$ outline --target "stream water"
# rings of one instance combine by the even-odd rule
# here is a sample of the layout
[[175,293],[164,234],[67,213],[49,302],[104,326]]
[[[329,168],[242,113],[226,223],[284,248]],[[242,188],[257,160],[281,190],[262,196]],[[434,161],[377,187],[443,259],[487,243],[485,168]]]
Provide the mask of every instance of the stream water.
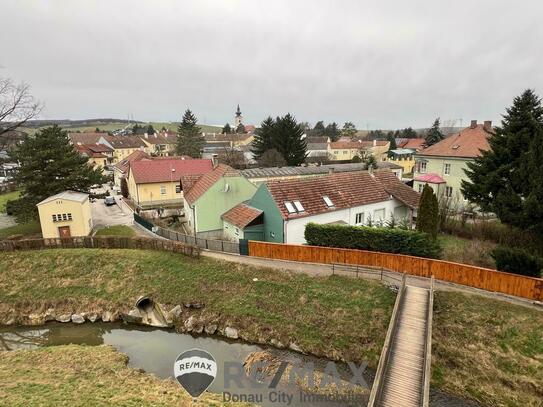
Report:
[[[93,346],[104,344],[111,345],[121,352],[129,355],[129,366],[136,368],[140,368],[161,378],[173,377],[173,363],[179,354],[188,349],[195,348],[206,350],[214,356],[218,366],[223,366],[225,362],[243,362],[250,353],[264,351],[264,347],[205,336],[193,336],[186,334],[181,334],[171,330],[107,323],[84,324],[80,325],[55,323],[50,323],[37,327],[22,326],[18,327],[0,327],[0,350],[28,349],[43,346],[51,346],[69,344],[79,344]],[[243,375],[240,386],[233,382],[225,389],[224,377],[219,373],[208,390],[217,393],[227,391],[231,393],[248,393],[253,383],[249,377]],[[430,405],[436,407],[469,407],[475,404],[433,390]],[[298,407],[314,405],[330,407],[344,404],[329,402],[308,403],[299,400],[300,389],[291,385],[279,384],[277,391],[296,395],[289,405]],[[291,352],[274,350],[281,360],[292,361],[300,360],[301,355]],[[317,370],[323,370],[328,360],[302,356],[305,362],[313,362]],[[338,365],[338,369],[346,379],[350,379],[348,366]],[[287,403],[265,400],[260,405],[269,406],[287,405]],[[367,370],[363,377],[371,387],[373,374]]]

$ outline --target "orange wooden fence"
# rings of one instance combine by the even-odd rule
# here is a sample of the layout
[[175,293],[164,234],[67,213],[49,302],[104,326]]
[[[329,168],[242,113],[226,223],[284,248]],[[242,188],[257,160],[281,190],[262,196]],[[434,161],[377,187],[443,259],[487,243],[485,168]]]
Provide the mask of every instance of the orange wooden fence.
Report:
[[460,284],[494,292],[498,292],[528,299],[543,301],[543,279],[522,276],[474,266],[444,261],[404,255],[357,250],[312,246],[280,244],[255,241],[248,242],[250,256],[305,262],[332,264],[348,264],[378,267],[415,276],[428,277],[433,275],[435,279]]

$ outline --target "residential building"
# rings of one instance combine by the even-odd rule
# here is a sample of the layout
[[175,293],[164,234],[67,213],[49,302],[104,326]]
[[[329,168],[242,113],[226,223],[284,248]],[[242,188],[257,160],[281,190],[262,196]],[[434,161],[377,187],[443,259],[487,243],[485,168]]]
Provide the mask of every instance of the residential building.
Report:
[[[351,172],[364,171],[368,169],[366,163],[338,163],[336,164],[299,166],[279,167],[253,168],[241,170],[242,175],[249,179],[253,184],[259,185],[268,181],[294,179],[327,175],[333,173]],[[398,179],[402,179],[403,173],[403,167],[387,161],[376,163],[376,169],[388,169],[392,171]]]
[[240,203],[232,208],[221,216],[223,223],[223,237],[228,240],[237,241],[241,239],[253,240],[264,241],[264,227],[263,216],[264,212],[262,210],[251,207],[245,203]]
[[157,156],[171,156],[175,154],[176,147],[177,143],[177,133],[168,130],[166,131],[156,132],[151,135],[144,133],[140,138],[145,144],[148,152],[152,155]]
[[42,233],[43,238],[65,238],[89,235],[93,227],[91,212],[91,208],[88,194],[72,191],[65,191],[49,197],[37,204]]
[[414,154],[416,153],[416,149],[404,148],[397,148],[399,149],[389,150],[388,155],[388,161],[398,165],[402,167],[404,173],[409,173],[409,174],[413,173],[414,168],[415,164]]
[[141,150],[137,150],[124,159],[120,161],[113,166],[114,184],[116,188],[120,189],[121,185],[122,179],[126,179],[131,162],[145,160],[151,160],[152,158],[150,155]]
[[183,193],[180,181],[181,177],[188,175],[201,175],[212,171],[213,166],[211,160],[205,159],[187,159],[183,158],[140,160],[130,162],[127,177],[127,184],[130,197],[135,206],[141,209],[163,208],[168,207],[178,208],[182,207],[183,201]]
[[[267,182],[261,185],[251,199],[247,202],[247,206],[263,212],[261,231],[263,240],[281,243],[305,243],[304,232],[306,223],[358,225],[382,224],[392,219],[411,221],[418,207],[420,195],[403,183],[390,170],[377,170],[372,172],[364,171],[330,174],[325,176]],[[250,226],[258,218],[251,218],[257,212],[253,211],[244,221]],[[243,223],[238,220],[238,227]]]
[[139,136],[133,135],[128,136],[106,136],[101,138],[100,142],[109,146],[114,149],[114,163],[117,163],[122,160],[128,157],[129,155],[138,150],[143,151],[149,154],[151,153],[150,149],[144,141]]
[[391,143],[387,140],[375,140],[371,141],[361,140],[355,141],[347,141],[329,142],[327,148],[329,160],[346,161],[350,161],[356,156],[362,159],[370,155],[374,157],[376,161],[385,161]]
[[415,138],[411,139],[407,138],[398,138],[400,139],[396,139],[396,144],[398,148],[413,149],[418,152],[424,149],[425,147],[425,139],[423,138]]
[[181,177],[181,184],[184,195],[184,202],[185,216],[190,233],[199,237],[223,237],[223,223],[221,215],[240,203],[252,197],[256,190],[256,186],[242,176],[240,172],[224,164],[220,164],[210,172],[199,176],[189,176]]
[[114,159],[114,150],[110,147],[104,144],[77,144],[73,146],[79,154],[83,156],[88,157],[88,164],[92,166],[97,168],[104,169],[113,163]]
[[486,121],[482,124],[478,124],[476,120],[472,120],[471,125],[458,133],[450,136],[416,154],[415,159],[416,163],[415,168],[413,188],[417,191],[421,192],[425,184],[431,186],[439,197],[444,197],[450,199],[453,205],[460,209],[466,205],[467,201],[461,193],[461,181],[467,179],[465,172],[467,168],[467,163],[472,161],[484,151],[491,149],[487,140],[494,132],[491,121]]
[[307,162],[313,162],[328,161],[328,144],[331,140],[327,137],[321,136],[312,136],[306,138],[307,150]]

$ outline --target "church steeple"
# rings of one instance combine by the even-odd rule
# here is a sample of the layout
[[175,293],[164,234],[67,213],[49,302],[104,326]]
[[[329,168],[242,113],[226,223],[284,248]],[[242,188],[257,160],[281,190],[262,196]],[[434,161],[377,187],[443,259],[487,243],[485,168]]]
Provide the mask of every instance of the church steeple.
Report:
[[237,105],[237,109],[235,113],[234,125],[234,129],[238,129],[236,128],[242,123],[243,119],[239,104]]
[[241,115],[241,113],[239,104],[238,103],[237,108],[235,115],[236,113],[236,117],[242,116]]

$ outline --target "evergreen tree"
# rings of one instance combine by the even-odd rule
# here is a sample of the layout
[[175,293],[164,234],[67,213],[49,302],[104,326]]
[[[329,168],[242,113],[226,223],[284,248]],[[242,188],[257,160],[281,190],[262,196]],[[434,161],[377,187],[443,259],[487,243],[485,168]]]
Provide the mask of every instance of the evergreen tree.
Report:
[[127,183],[126,178],[122,177],[120,181],[121,193],[124,198],[128,198],[129,196],[128,184]]
[[205,141],[200,129],[197,125],[197,119],[191,111],[187,109],[184,114],[183,118],[178,128],[178,134],[176,150],[178,155],[186,155],[195,158],[200,158],[204,147]]
[[503,223],[539,233],[543,233],[543,109],[540,98],[531,90],[527,90],[514,99],[512,107],[507,108],[500,126],[489,139],[490,150],[482,152],[474,161],[467,164],[466,174],[469,180],[462,181],[462,193],[470,201],[480,206],[483,210],[495,213]]
[[226,123],[222,130],[222,134],[230,134],[232,131],[231,127],[229,123]]
[[387,135],[387,140],[390,142],[389,151],[397,149],[397,146],[394,134],[394,132],[390,131]]
[[142,129],[142,127],[138,124],[136,122],[132,128],[132,134],[137,135],[135,134],[140,134],[140,133]]
[[408,139],[414,138],[418,138],[418,136],[417,132],[410,127],[401,130],[401,138],[410,138]]
[[149,135],[153,135],[155,134],[155,130],[151,124],[149,124],[147,128],[146,133]]
[[273,141],[274,137],[275,127],[275,120],[270,116],[261,123],[261,127],[257,131],[253,139],[251,151],[256,161],[259,161],[263,154],[274,147]]
[[352,138],[357,134],[357,130],[355,126],[352,122],[348,122],[344,123],[341,133],[341,135],[345,137]]
[[323,121],[318,121],[315,125],[312,132],[312,136],[321,136],[325,135],[325,127]]
[[436,118],[433,124],[430,129],[428,129],[425,139],[425,143],[428,147],[429,146],[433,145],[443,140],[445,135],[441,132],[440,127],[440,118]]
[[340,131],[338,127],[337,123],[333,122],[333,123],[327,125],[325,129],[324,135],[330,138],[330,140],[334,142],[338,140],[340,136]]
[[12,157],[18,161],[20,165],[19,170],[14,179],[21,190],[21,196],[20,200],[25,208],[23,213],[18,214],[21,218],[36,217],[37,213],[35,204],[50,196],[66,190],[71,190],[88,193],[93,185],[100,184],[106,182],[105,178],[99,168],[93,168],[88,165],[88,157],[81,156],[70,143],[66,132],[56,125],[37,131],[34,137],[29,137],[11,153]]
[[245,127],[241,122],[236,129],[236,134],[245,134],[246,132]]
[[421,197],[418,212],[416,228],[417,230],[430,234],[433,238],[437,238],[439,218],[439,207],[437,198],[432,188],[425,183]]
[[284,158],[288,166],[296,166],[301,164],[304,162],[307,155],[307,146],[306,142],[302,137],[304,133],[292,115],[289,113],[284,116],[276,118],[275,129],[272,140],[273,146]]
[[373,154],[370,154],[365,157],[364,162],[369,170],[370,166],[372,167],[370,168],[376,168],[377,162]]

